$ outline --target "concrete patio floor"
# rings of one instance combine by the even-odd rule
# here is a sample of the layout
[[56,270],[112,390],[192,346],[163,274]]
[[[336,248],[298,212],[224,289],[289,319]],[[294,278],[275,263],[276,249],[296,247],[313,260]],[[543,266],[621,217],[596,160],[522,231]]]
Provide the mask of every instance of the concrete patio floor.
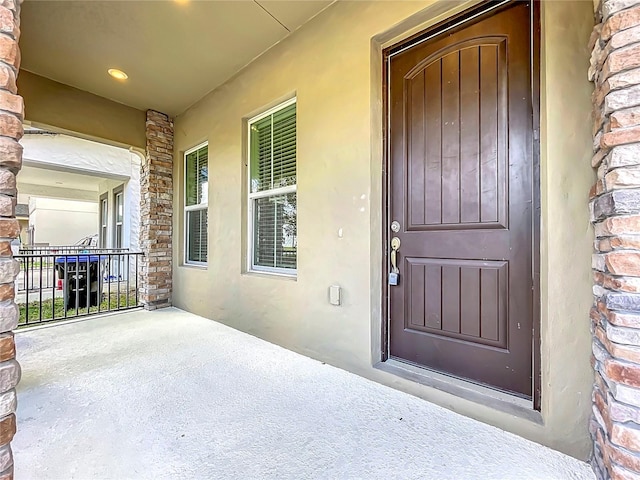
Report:
[[299,355],[217,323],[173,308],[154,312],[137,311],[17,333],[15,341],[24,376],[18,388],[18,432],[13,442],[16,479],[141,479],[145,478],[254,479],[593,479],[589,465],[516,436],[459,415],[409,395]]

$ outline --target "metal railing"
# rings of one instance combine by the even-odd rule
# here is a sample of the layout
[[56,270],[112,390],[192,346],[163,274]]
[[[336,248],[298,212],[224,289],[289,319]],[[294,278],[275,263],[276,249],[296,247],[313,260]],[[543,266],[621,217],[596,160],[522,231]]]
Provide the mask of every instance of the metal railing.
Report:
[[128,252],[129,248],[101,248],[77,245],[61,246],[34,246],[21,246],[18,253],[27,255],[36,254],[48,255],[49,254],[68,254],[90,252],[113,253],[121,253]]
[[15,284],[16,299],[19,309],[18,327],[141,307],[138,291],[139,281],[139,271],[142,253],[130,252],[124,249],[90,249],[85,247],[71,252],[57,253],[20,253],[14,257],[20,262],[20,271]]
[[[75,245],[69,246],[24,246],[20,248],[19,253],[16,258],[24,258],[25,260],[21,262],[21,267],[18,281],[22,278],[22,290],[30,290],[47,289],[51,288],[56,280],[55,276],[51,274],[54,270],[56,257],[60,255],[85,254],[105,254],[128,253],[129,248],[100,248]],[[39,275],[39,269],[41,265],[45,274],[42,278]]]

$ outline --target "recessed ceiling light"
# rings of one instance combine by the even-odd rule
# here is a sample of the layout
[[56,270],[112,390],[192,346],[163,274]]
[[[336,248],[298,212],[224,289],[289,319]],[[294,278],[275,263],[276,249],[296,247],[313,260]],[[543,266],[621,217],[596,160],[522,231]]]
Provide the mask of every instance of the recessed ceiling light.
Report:
[[118,69],[113,69],[113,68],[108,70],[109,75],[119,80],[126,80],[129,76],[124,72]]

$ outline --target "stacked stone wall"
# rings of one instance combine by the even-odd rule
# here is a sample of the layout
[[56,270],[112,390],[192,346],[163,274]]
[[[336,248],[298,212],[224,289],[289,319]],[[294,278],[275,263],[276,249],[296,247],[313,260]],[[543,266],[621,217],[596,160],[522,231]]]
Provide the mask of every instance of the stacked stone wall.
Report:
[[640,0],[602,0],[595,3],[596,23],[590,42],[592,51],[589,77],[595,84],[593,96],[593,150],[592,167],[597,169],[597,181],[590,193],[590,209],[595,235],[593,262],[594,304],[591,313],[595,378],[593,393],[593,414],[590,429],[594,443],[593,466],[599,479],[640,479]]
[[174,129],[172,120],[164,114],[149,109],[147,113],[146,128],[147,143],[146,148],[146,157],[141,167],[141,217],[140,240],[142,250],[144,254],[141,264],[141,285],[140,292],[143,305],[150,310],[171,306],[172,280],[172,247],[173,173],[173,137]]
[[15,359],[16,355],[13,330],[17,327],[19,312],[14,300],[14,281],[19,271],[19,264],[12,256],[11,241],[19,236],[20,227],[15,217],[15,209],[17,196],[16,183],[16,176],[22,166],[22,146],[18,143],[23,134],[24,106],[23,99],[17,93],[16,80],[20,65],[20,52],[18,44],[20,33],[20,0],[0,0],[0,480],[13,479],[13,459],[10,443],[16,432],[16,393],[15,388],[20,378],[20,366]]

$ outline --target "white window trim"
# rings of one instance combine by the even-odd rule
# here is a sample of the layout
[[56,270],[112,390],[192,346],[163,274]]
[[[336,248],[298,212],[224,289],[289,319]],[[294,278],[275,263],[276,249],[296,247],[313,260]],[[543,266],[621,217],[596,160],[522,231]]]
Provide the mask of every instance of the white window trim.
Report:
[[[125,242],[125,237],[124,224],[125,214],[124,212],[125,206],[124,185],[122,185],[116,188],[113,196],[114,198],[114,247],[117,248],[116,245],[121,244],[120,248],[124,248]],[[122,200],[122,205],[123,211],[122,220],[118,222],[118,197],[120,196]],[[121,237],[122,238],[118,239],[118,225],[120,228]]]
[[[256,199],[290,193],[297,193],[297,178],[296,179],[296,184],[284,187],[252,193],[251,190],[251,126],[258,121],[297,102],[297,97],[292,98],[273,107],[262,113],[251,118],[247,122],[247,190],[248,194],[247,217],[247,246],[248,246],[246,254],[247,260],[247,272],[263,274],[293,278],[297,278],[297,269],[292,269],[254,265],[254,246],[253,241],[254,221],[253,217],[254,209],[254,203]],[[297,170],[297,157],[296,159],[296,172]],[[296,131],[297,129],[297,118],[296,120]],[[296,135],[296,144],[297,142],[297,133]]]
[[[202,143],[185,151],[183,155],[183,206],[184,204],[183,213],[183,229],[184,253],[183,257],[184,265],[189,266],[205,268],[208,266],[208,262],[193,261],[188,259],[188,231],[187,212],[208,209],[208,203],[188,206],[186,205],[187,201],[186,194],[187,196],[187,156],[191,153],[200,149],[206,146],[208,149],[208,140]],[[209,159],[207,159],[207,170],[209,163]],[[208,244],[207,246],[207,259],[208,257]],[[207,243],[208,241],[208,234],[207,236]]]
[[108,230],[109,218],[108,213],[109,197],[108,192],[106,192],[100,196],[100,227],[99,236],[98,240],[99,248],[107,248],[108,242]]

